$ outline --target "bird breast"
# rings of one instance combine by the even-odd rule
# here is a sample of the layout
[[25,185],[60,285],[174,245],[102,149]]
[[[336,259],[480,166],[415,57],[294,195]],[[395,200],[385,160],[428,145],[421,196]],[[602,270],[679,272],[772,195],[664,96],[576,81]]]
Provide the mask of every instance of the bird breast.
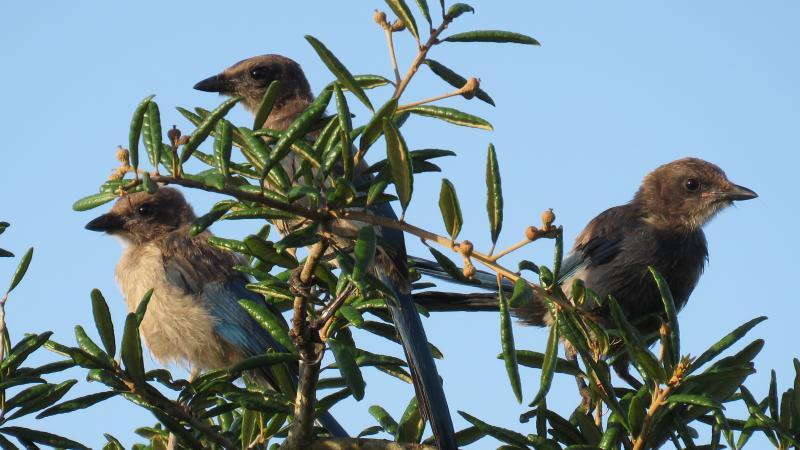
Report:
[[140,327],[141,336],[154,358],[162,364],[175,363],[184,366],[190,366],[202,369],[215,369],[230,366],[240,358],[232,348],[218,337],[214,330],[216,321],[195,296],[168,282],[165,271],[162,253],[156,245],[155,244],[131,245],[125,251],[116,268],[116,278],[126,302],[129,313],[135,311],[147,291],[152,288],[153,293]]

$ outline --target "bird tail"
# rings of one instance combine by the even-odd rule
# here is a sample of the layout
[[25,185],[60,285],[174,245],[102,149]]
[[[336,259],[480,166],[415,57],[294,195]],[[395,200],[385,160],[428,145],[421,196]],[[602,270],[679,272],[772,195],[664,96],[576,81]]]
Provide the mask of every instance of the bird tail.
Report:
[[454,429],[447,402],[433,357],[430,350],[424,328],[411,296],[408,292],[400,292],[404,289],[398,285],[398,281],[389,275],[384,264],[376,264],[374,271],[378,278],[385,284],[392,287],[398,302],[387,301],[388,307],[395,326],[400,336],[409,366],[419,406],[423,415],[429,422],[436,441],[436,446],[441,450],[457,450],[457,446]]
[[332,437],[337,438],[345,438],[350,437],[348,433],[336,419],[327,411],[317,418],[317,422],[330,433]]
[[[422,258],[413,256],[408,256],[408,260],[412,264],[414,269],[421,274],[429,276],[449,282],[495,291],[497,290],[497,275],[481,270],[477,270],[475,274],[467,281],[455,278],[442,268],[439,263]],[[513,291],[513,283],[506,279],[503,279],[503,291],[509,293]]]

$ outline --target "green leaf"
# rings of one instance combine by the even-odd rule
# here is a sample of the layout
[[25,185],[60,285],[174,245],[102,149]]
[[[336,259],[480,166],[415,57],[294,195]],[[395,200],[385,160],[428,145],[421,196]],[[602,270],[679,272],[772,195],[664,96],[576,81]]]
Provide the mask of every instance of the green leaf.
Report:
[[80,212],[89,210],[113,200],[117,198],[117,194],[110,192],[102,192],[97,194],[93,194],[80,199],[75,202],[72,207],[74,211]]
[[409,403],[401,418],[397,428],[396,439],[397,442],[416,443],[420,443],[425,426],[425,419],[422,415],[419,406],[417,398],[413,397]]
[[455,3],[447,10],[446,17],[451,20],[458,17],[466,12],[470,12],[474,14],[474,8],[467,4],[463,3]]
[[133,382],[138,385],[145,385],[144,366],[142,356],[142,350],[139,332],[139,321],[135,313],[129,313],[126,318],[121,348],[121,358],[127,372]]
[[295,268],[298,264],[296,259],[286,252],[279,252],[272,243],[254,235],[250,235],[243,240],[246,247],[245,253],[249,254],[269,264],[277,265],[288,268]]
[[648,268],[656,283],[660,293],[662,301],[664,305],[669,333],[667,341],[669,345],[667,347],[669,359],[670,367],[676,367],[680,359],[680,336],[679,323],[677,319],[677,310],[669,286],[666,281],[658,271],[653,266],[649,266]]
[[386,410],[379,406],[374,405],[369,407],[368,411],[377,421],[385,432],[392,435],[396,435],[398,430],[398,424],[395,420]]
[[[517,358],[518,364],[528,367],[542,369],[544,364],[545,354],[540,352],[524,350],[517,350]],[[574,376],[585,375],[576,363],[556,356],[556,358],[554,371],[560,373]],[[502,353],[497,357],[502,359]]]
[[363,326],[365,322],[363,317],[359,311],[350,305],[345,304],[341,306],[337,312],[343,317],[355,326],[359,328]]
[[158,189],[157,184],[152,181],[149,172],[144,172],[142,175],[142,185],[145,191],[146,191],[150,194],[154,194]]
[[336,77],[341,84],[349,90],[366,106],[371,110],[374,109],[364,91],[347,68],[339,60],[324,44],[312,36],[306,34],[305,38],[312,46],[323,62]]
[[558,357],[558,346],[559,340],[557,323],[560,315],[556,315],[554,324],[550,326],[550,330],[547,342],[542,368],[539,391],[529,406],[534,407],[538,406],[541,402],[545,400],[551,386],[557,363]]
[[430,14],[429,8],[426,0],[416,0],[416,2],[423,16],[428,23],[430,28],[431,26],[432,28],[432,20]]
[[445,178],[442,181],[439,198],[439,208],[446,228],[452,240],[456,239],[461,229],[463,222],[463,218],[459,202],[453,184]]
[[33,254],[33,247],[30,247],[23,256],[14,273],[11,280],[10,286],[7,290],[6,294],[10,293],[19,283],[22,280],[26,273],[30,264]]
[[212,207],[212,208],[209,212],[195,219],[190,228],[190,235],[195,236],[201,233],[217,221],[231,209],[233,203],[227,202],[219,202]]
[[154,291],[153,287],[147,291],[145,293],[142,298],[138,304],[135,313],[139,325],[143,321],[146,311]]
[[352,127],[349,108],[343,93],[338,83],[335,86],[336,101],[338,120],[340,124],[339,133],[341,144],[341,156],[345,179],[351,179],[353,171],[353,156],[351,152],[352,144],[350,137]]
[[143,124],[144,138],[145,145],[153,168],[157,171],[160,161],[161,156],[162,134],[160,114],[157,102],[151,101],[148,105]]
[[429,250],[441,268],[452,278],[459,283],[465,284],[480,285],[480,281],[476,279],[470,279],[464,276],[463,271],[451,260],[446,256],[434,248],[429,246]]
[[[462,88],[467,83],[467,79],[458,74],[442,64],[434,60],[427,59],[422,62],[427,65],[431,70],[435,74],[452,86],[458,89]],[[477,98],[493,106],[496,106],[494,102],[487,92],[480,88],[478,88],[475,94]]]
[[113,359],[91,340],[81,326],[77,325],[74,329],[77,343],[81,349],[93,357],[102,364],[104,368],[110,369],[114,369]]
[[365,154],[367,150],[383,133],[383,120],[386,118],[390,118],[395,114],[398,104],[397,99],[392,98],[379,108],[370,120],[366,125],[359,141],[359,151],[363,154]]
[[687,371],[687,375],[708,362],[712,360],[721,353],[739,340],[749,332],[754,327],[761,322],[768,318],[764,316],[760,316],[747,322],[734,330],[730,333],[721,339],[700,355],[691,365]]
[[280,90],[280,80],[273,80],[267,88],[256,110],[252,129],[255,130],[262,128],[269,115],[272,110]]
[[453,124],[463,126],[493,131],[492,125],[487,121],[479,117],[451,108],[427,105],[422,105],[404,109],[403,111],[422,116],[437,118]]
[[333,354],[338,366],[340,373],[345,380],[354,398],[359,401],[363,398],[366,383],[364,381],[359,367],[355,359],[356,349],[348,343],[339,339],[329,338],[327,342]]
[[129,135],[129,157],[131,165],[134,170],[138,169],[138,164],[139,160],[138,155],[138,146],[143,124],[144,116],[150,102],[154,98],[154,94],[144,98],[138,105],[135,110],[131,121]]
[[508,304],[513,308],[524,307],[533,297],[533,293],[527,281],[522,278],[518,278],[514,285],[511,297]]
[[639,435],[646,412],[646,405],[644,397],[638,394],[632,397],[630,403],[628,410],[628,421],[634,435]]
[[217,122],[223,118],[238,102],[242,100],[242,96],[235,96],[220,104],[216,109],[206,116],[189,138],[188,142],[184,145],[179,162],[183,163],[187,161],[199,146],[209,135],[216,126]]
[[674,394],[665,399],[669,403],[694,405],[718,409],[724,409],[724,407],[718,402],[710,398],[700,395]]
[[404,0],[385,0],[385,1],[395,14],[403,23],[418,43],[419,43],[420,39],[417,25],[413,16]]
[[484,433],[502,442],[517,446],[524,448],[528,448],[531,443],[524,435],[514,431],[490,425],[462,411],[457,412],[468,422]]
[[498,286],[501,334],[501,344],[507,373],[512,390],[518,402],[522,402],[521,384],[518,367],[516,359],[516,353],[512,327],[512,322],[508,302],[503,292],[501,280],[502,279],[498,278]]
[[0,428],[0,433],[36,443],[47,445],[57,448],[85,450],[90,450],[89,448],[77,442],[60,436],[55,434],[33,430],[21,427],[11,426]]
[[361,228],[358,232],[357,239],[354,248],[354,256],[355,260],[353,269],[351,275],[352,280],[357,284],[361,283],[373,265],[376,252],[377,239],[375,231],[373,226],[368,225]]
[[67,413],[87,408],[117,395],[117,393],[112,391],[107,392],[103,392],[82,396],[51,407],[37,415],[36,418],[39,419],[50,416]]
[[271,311],[264,303],[246,299],[240,299],[239,303],[263,328],[267,330],[272,337],[274,339],[288,350],[294,353],[296,351],[293,341],[289,336],[285,321],[283,317]]
[[231,124],[226,120],[220,120],[217,125],[216,130],[216,138],[214,144],[214,157],[217,168],[223,177],[228,177],[230,172],[229,166],[231,157],[233,133]]
[[403,212],[405,212],[410,202],[413,191],[413,169],[407,146],[404,139],[390,119],[383,118],[383,128],[387,146],[387,155],[392,176],[401,206]]
[[[262,180],[265,176],[265,171],[270,171],[274,167],[293,150],[306,160],[313,163],[316,167],[320,167],[320,163],[313,154],[313,150],[302,142],[301,138],[311,131],[312,127],[319,119],[330,101],[333,94],[331,91],[323,91],[289,126],[283,134],[279,135],[278,141],[272,149],[272,154],[267,165],[262,172]],[[269,133],[269,129],[262,132]]]
[[[392,84],[394,83],[383,76],[371,74],[360,74],[353,77],[357,84],[359,86],[363,89],[371,89]],[[324,89],[328,90],[332,90],[337,83],[336,81],[328,84]],[[350,90],[345,86],[339,86],[343,91],[347,92]]]
[[514,43],[540,46],[539,42],[533,38],[523,34],[499,30],[479,30],[455,34],[447,37],[442,41],[455,42],[483,42],[506,43]]

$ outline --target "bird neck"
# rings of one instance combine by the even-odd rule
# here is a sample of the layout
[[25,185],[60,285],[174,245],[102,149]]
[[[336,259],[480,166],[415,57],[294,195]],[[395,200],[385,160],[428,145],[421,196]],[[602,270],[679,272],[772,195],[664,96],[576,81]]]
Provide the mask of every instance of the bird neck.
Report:
[[265,121],[263,127],[282,131],[286,130],[291,123],[306,109],[311,102],[311,99],[304,97],[294,97],[277,102],[273,108],[270,114]]

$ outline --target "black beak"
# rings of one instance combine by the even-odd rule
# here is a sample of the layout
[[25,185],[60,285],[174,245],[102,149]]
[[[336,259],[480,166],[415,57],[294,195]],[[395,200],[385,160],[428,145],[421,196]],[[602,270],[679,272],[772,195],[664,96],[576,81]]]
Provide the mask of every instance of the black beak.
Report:
[[121,230],[124,222],[120,217],[114,214],[109,213],[100,216],[87,223],[85,227],[87,230],[101,232],[111,232]]
[[727,199],[734,201],[746,200],[753,199],[758,197],[757,193],[745,187],[733,184],[724,194]]
[[195,84],[194,89],[207,92],[228,93],[232,92],[232,83],[228,80],[224,79],[221,75],[216,75],[205,79]]

